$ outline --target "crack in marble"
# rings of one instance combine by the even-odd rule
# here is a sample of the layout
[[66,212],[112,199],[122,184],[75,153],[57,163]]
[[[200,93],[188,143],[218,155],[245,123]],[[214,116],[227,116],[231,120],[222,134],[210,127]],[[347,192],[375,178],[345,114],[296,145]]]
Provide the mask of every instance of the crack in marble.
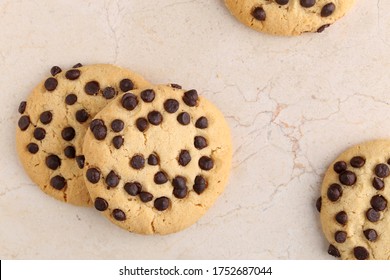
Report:
[[[114,41],[114,63],[117,63],[119,52],[119,41],[120,37],[117,30],[118,23],[121,19],[121,17],[120,13],[121,9],[120,4],[118,0],[114,1],[109,0],[111,1],[106,2],[105,6],[106,24],[107,22],[108,31],[109,29],[111,39]],[[114,12],[110,11],[110,7],[114,9]],[[117,19],[114,23],[113,19]]]

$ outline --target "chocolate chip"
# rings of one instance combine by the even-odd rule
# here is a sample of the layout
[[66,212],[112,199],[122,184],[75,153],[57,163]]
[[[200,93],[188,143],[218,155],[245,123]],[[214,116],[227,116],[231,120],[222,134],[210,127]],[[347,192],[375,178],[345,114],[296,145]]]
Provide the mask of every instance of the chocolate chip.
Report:
[[372,222],[376,222],[379,221],[380,217],[380,213],[373,209],[374,208],[369,208],[371,209],[367,210],[366,215],[367,219]]
[[163,120],[163,116],[157,111],[153,111],[149,113],[148,113],[147,117],[149,122],[153,125],[157,125],[161,124],[161,123]]
[[101,174],[99,170],[96,168],[89,168],[86,173],[86,178],[87,176],[88,181],[94,184],[98,183],[100,179]]
[[84,109],[81,109],[77,111],[75,117],[76,115],[76,119],[79,123],[83,123],[87,121],[89,117],[89,113]]
[[182,89],[182,86],[178,84],[172,83],[171,82],[170,86],[175,89]]
[[103,124],[104,125],[100,124],[94,126],[92,132],[95,138],[95,139],[100,140],[104,140],[106,138],[107,134],[107,127]]
[[322,9],[321,10],[321,16],[323,17],[327,17],[331,15],[332,15],[336,8],[335,4],[331,3],[327,3],[329,4],[324,5]]
[[108,203],[105,199],[98,197],[95,199],[94,206],[98,211],[105,211],[108,207]]
[[115,97],[117,93],[116,92],[114,88],[112,87],[107,87],[103,89],[102,93],[103,97],[107,99],[111,99]]
[[364,247],[358,246],[353,249],[355,258],[358,260],[366,260],[369,256],[369,252]]
[[122,96],[121,103],[124,108],[130,111],[134,110],[138,104],[138,100],[136,96],[134,94],[130,93],[127,93]]
[[74,69],[70,69],[72,70],[68,70],[65,74],[65,77],[70,80],[75,80],[79,78],[81,73],[80,70]]
[[344,161],[339,161],[335,163],[333,167],[334,171],[339,174],[347,170],[347,163]]
[[330,244],[328,250],[328,254],[335,257],[339,258],[341,256],[339,251],[334,245]]
[[336,214],[335,218],[338,223],[342,225],[346,225],[348,221],[348,216],[346,212],[345,211],[341,211]]
[[76,64],[71,68],[79,68],[83,66],[81,63],[78,63]]
[[335,241],[338,243],[343,243],[345,242],[347,237],[347,233],[343,231],[337,231],[335,234]]
[[330,201],[334,202],[338,200],[342,195],[343,191],[342,192],[342,187],[338,184],[334,184],[330,185],[327,192],[327,196]]
[[122,146],[124,142],[124,138],[121,136],[116,136],[112,139],[112,143],[115,148],[118,149]]
[[154,203],[154,207],[159,211],[163,211],[169,208],[170,202],[169,198],[165,197],[160,197],[156,199],[155,199]]
[[197,121],[196,120],[195,127],[200,129],[204,129],[208,127],[208,119],[205,117],[204,116],[200,117]]
[[142,169],[145,165],[145,160],[143,156],[141,155],[136,155],[131,158],[130,163],[131,167],[135,168],[134,169],[138,170]]
[[64,153],[67,158],[71,158],[72,159],[76,157],[76,151],[74,147],[72,146],[68,146],[64,149]]
[[40,121],[44,124],[49,124],[52,120],[52,113],[50,111],[46,111],[40,114]]
[[185,166],[191,161],[191,157],[189,151],[187,150],[181,150],[180,155],[179,153],[178,161],[179,165],[184,166]]
[[62,69],[61,68],[57,66],[53,66],[50,71],[51,75],[54,76],[62,72]]
[[114,209],[112,213],[113,216],[115,220],[120,221],[124,221],[126,220],[126,216],[124,212],[122,210],[118,209]]
[[142,91],[140,95],[141,95],[141,99],[145,102],[149,102],[148,103],[152,102],[155,98],[155,94],[154,90],[150,89],[145,89],[147,90]]
[[390,165],[390,159],[388,159],[387,163]]
[[66,185],[66,181],[65,178],[59,175],[52,177],[49,184],[54,188],[58,190],[62,190]]
[[104,125],[104,124],[103,120],[99,119],[95,119],[91,121],[90,126],[89,126],[91,131],[93,131],[94,127],[100,125]]
[[316,0],[300,0],[300,3],[302,7],[308,8],[314,6],[316,2]]
[[140,192],[139,195],[141,201],[146,203],[147,202],[151,201],[153,199],[153,195],[151,193],[147,192]]
[[19,128],[23,131],[27,130],[27,128],[28,128],[30,124],[30,120],[29,116],[21,116],[18,122],[18,124]]
[[27,150],[32,154],[36,154],[39,150],[39,146],[37,144],[33,143],[29,143],[27,146]]
[[370,201],[371,206],[377,211],[382,211],[386,209],[387,205],[387,200],[381,195],[374,195]]
[[42,140],[44,139],[46,135],[46,131],[42,128],[38,128],[40,127],[36,128],[35,129],[33,133],[35,139],[38,140]]
[[142,118],[138,118],[136,121],[136,125],[139,131],[144,132],[148,128],[149,124],[147,120],[148,119]]
[[130,90],[134,89],[134,85],[132,81],[129,79],[124,79],[122,80],[121,80],[119,85],[120,89],[124,92],[126,92]]
[[61,166],[61,159],[56,155],[50,155],[46,157],[45,162],[48,168],[54,170],[55,170]]
[[25,112],[26,106],[27,105],[26,101],[22,101],[19,106],[18,111],[21,115],[22,114]]
[[115,119],[115,120],[111,122],[111,127],[114,132],[119,132],[123,130],[124,128],[124,123],[123,121],[119,119]]
[[177,117],[177,120],[180,124],[184,125],[188,125],[190,122],[190,115],[188,113],[184,112],[180,113]]
[[288,4],[289,0],[275,0],[276,3],[280,5],[284,5]]
[[351,172],[353,171],[345,171],[340,174],[339,175],[339,180],[342,184],[347,186],[351,186],[355,184],[357,178],[356,177],[355,173]]
[[196,136],[194,139],[194,143],[195,149],[196,147],[199,151],[200,150],[208,146],[207,140],[204,137],[200,136]]
[[173,99],[167,99],[164,103],[164,109],[169,113],[175,113],[179,108],[179,102],[177,100]]
[[316,201],[316,208],[318,212],[321,212],[322,202],[322,197],[319,197]]
[[163,184],[167,182],[168,180],[167,175],[162,171],[157,172],[154,176],[154,182],[157,184]]
[[96,81],[91,81],[85,84],[84,91],[89,95],[94,95],[98,94],[99,90],[100,90],[100,86],[98,82]]
[[142,185],[138,182],[132,182],[130,183],[126,183],[124,186],[125,191],[129,194],[129,195],[134,196],[138,195],[141,191],[142,189]]
[[159,160],[158,156],[154,154],[150,154],[148,158],[148,164],[154,166],[158,165],[159,164]]
[[350,162],[351,166],[356,168],[360,168],[363,167],[366,161],[365,158],[364,158],[360,156],[356,156],[354,157],[350,160]]
[[51,77],[47,79],[46,78],[46,82],[45,80],[44,86],[46,90],[52,92],[50,91],[54,91],[57,88],[58,84],[58,82],[56,78]]
[[373,187],[378,190],[382,190],[383,189],[385,185],[383,180],[379,178],[375,177],[374,178],[372,182]]
[[76,162],[79,168],[82,169],[84,168],[85,162],[85,157],[82,155],[78,155],[80,156],[76,156]]
[[317,29],[317,32],[320,33],[324,31],[324,30],[330,26],[330,24],[326,24],[324,25],[323,25]]
[[260,21],[265,21],[266,17],[266,14],[263,8],[261,7],[258,7],[254,8],[251,14],[254,18]]
[[186,187],[184,188],[174,188],[172,194],[177,198],[182,199],[186,197],[188,193],[188,188]]
[[187,188],[186,184],[186,180],[187,181],[185,177],[181,176],[177,176],[172,180],[172,184],[174,188],[183,189]]
[[191,107],[196,106],[197,104],[198,99],[198,95],[197,91],[193,89],[194,90],[190,90],[186,92],[185,91],[183,98],[182,98],[185,104]]
[[376,241],[376,240],[378,236],[377,232],[373,229],[368,229],[363,232],[365,236],[368,239],[366,240],[372,241]]
[[67,141],[70,141],[74,139],[76,133],[75,132],[74,128],[72,127],[67,127],[63,129],[61,133],[63,139]]
[[212,159],[211,158],[206,156],[202,156],[199,160],[198,163],[199,167],[203,170],[209,171],[210,170],[214,167],[214,163]]
[[117,186],[119,183],[120,178],[119,177],[114,171],[110,171],[110,172],[107,176],[105,181],[108,186],[108,187],[112,187],[112,188]]
[[206,179],[200,175],[196,176],[193,187],[194,191],[199,195],[204,192],[204,191],[207,187],[207,183],[208,184]]
[[377,176],[381,178],[385,178],[385,177],[389,176],[390,172],[389,167],[385,164],[381,164],[383,163],[376,165],[375,169],[374,171]]
[[72,105],[77,102],[77,95],[76,95],[72,93],[70,94],[68,94],[65,99],[65,103],[68,105]]

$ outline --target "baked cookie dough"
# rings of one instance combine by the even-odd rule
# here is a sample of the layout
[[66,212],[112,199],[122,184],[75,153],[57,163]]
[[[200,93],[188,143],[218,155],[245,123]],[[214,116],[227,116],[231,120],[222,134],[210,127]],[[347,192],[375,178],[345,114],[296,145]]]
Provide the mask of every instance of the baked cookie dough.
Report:
[[322,185],[321,196],[317,202],[317,208],[320,212],[322,228],[325,235],[330,244],[328,251],[330,255],[344,259],[355,259],[364,260],[368,259],[385,260],[390,259],[390,217],[388,213],[388,200],[390,196],[390,140],[376,140],[354,146],[342,153],[330,166],[325,175]]
[[225,0],[226,5],[234,16],[246,25],[256,30],[276,35],[299,35],[305,32],[321,32],[338,19],[344,16],[347,11],[353,6],[355,0]]
[[226,185],[231,165],[232,148],[229,128],[221,112],[212,104],[193,90],[185,91],[176,86],[159,86],[143,90],[135,90],[120,96],[96,115],[86,134],[83,149],[86,160],[85,176],[86,184],[96,209],[117,225],[129,231],[142,234],[167,234],[179,231],[193,224],[211,207]]
[[26,101],[21,102],[19,109],[21,116],[18,121],[16,136],[17,151],[23,166],[30,177],[44,192],[59,200],[76,205],[92,205],[83,177],[84,157],[82,150],[83,138],[90,122],[97,113],[117,95],[135,88],[150,86],[140,75],[120,67],[105,64],[85,66],[77,63],[71,70],[63,71],[57,65],[51,69],[51,76],[40,83],[32,92]]

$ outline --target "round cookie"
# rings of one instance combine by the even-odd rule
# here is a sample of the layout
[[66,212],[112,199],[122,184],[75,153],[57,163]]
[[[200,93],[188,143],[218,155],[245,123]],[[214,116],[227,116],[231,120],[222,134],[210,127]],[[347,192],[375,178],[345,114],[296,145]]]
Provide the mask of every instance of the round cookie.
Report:
[[330,255],[344,259],[370,259],[385,260],[390,259],[390,217],[387,202],[390,197],[390,140],[377,140],[360,144],[350,148],[344,152],[331,164],[326,173],[322,185],[321,196],[317,202],[317,208],[320,212],[322,228],[326,238],[331,243],[327,251]]
[[225,0],[226,5],[234,16],[246,25],[256,30],[276,35],[285,35],[290,36],[295,35],[299,35],[305,32],[321,32],[331,24],[344,15],[353,5],[356,0]]
[[19,117],[16,135],[17,152],[24,168],[33,181],[46,193],[59,200],[76,205],[91,205],[90,197],[84,183],[83,174],[84,158],[82,150],[83,139],[89,124],[93,117],[117,95],[135,88],[150,86],[141,76],[118,66],[103,64],[84,66],[78,64],[68,71],[63,71],[57,65],[51,69],[51,76],[40,83],[32,92],[26,101],[22,102],[19,107],[19,113],[23,116]]
[[86,159],[85,178],[87,187],[94,202],[95,208],[103,213],[109,220],[128,231],[144,234],[166,234],[179,231],[193,224],[211,207],[226,185],[231,164],[232,146],[229,128],[221,112],[211,103],[198,95],[196,90],[185,91],[176,87],[158,86],[145,90],[132,91],[119,97],[97,114],[86,134],[83,149]]

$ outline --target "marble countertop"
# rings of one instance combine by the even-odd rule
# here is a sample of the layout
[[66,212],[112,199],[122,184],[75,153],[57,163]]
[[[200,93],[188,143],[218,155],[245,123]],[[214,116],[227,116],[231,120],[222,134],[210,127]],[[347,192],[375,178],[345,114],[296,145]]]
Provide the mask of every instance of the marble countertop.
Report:
[[[336,156],[349,146],[367,140],[389,137],[390,53],[390,1],[358,0],[356,5],[345,17],[321,34],[308,34],[290,38],[265,35],[247,28],[232,17],[221,0],[149,0],[145,1],[111,0],[54,1],[0,0],[0,90],[1,94],[0,125],[0,259],[333,259],[326,253],[328,244],[323,236],[315,204],[324,172]],[[14,134],[18,117],[17,109],[20,102],[26,98],[32,88],[48,74],[52,65],[70,67],[78,62],[85,64],[112,63],[130,68],[154,83],[176,82],[187,88],[195,88],[219,107],[226,117],[232,130],[234,145],[233,168],[226,190],[206,215],[193,226],[179,233],[166,236],[143,236],[129,233],[113,225],[93,209],[75,207],[58,202],[41,192],[26,175],[16,155]]]

